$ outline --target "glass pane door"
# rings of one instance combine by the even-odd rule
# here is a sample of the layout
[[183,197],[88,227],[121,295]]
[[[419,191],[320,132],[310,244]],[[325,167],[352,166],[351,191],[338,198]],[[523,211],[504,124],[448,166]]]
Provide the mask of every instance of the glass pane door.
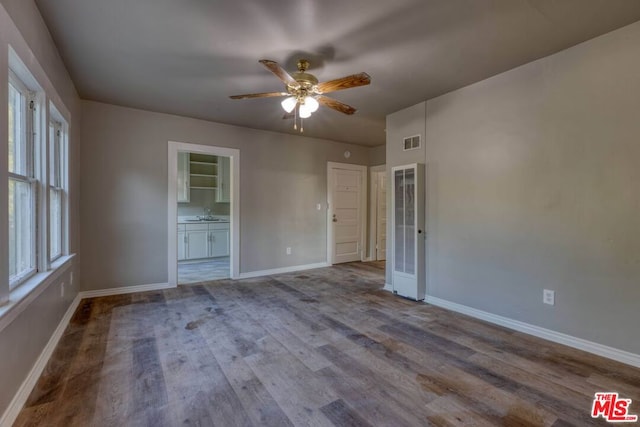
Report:
[[405,231],[404,233],[405,237],[404,245],[405,259],[405,267],[404,272],[411,274],[415,273],[415,217],[415,169],[405,169],[404,201],[405,221],[404,219]]
[[405,195],[404,186],[404,170],[399,170],[394,173],[395,199],[394,225],[395,229],[395,258],[394,269],[397,271],[404,272],[405,257],[404,248],[405,244],[404,227],[405,216],[404,205],[404,199]]

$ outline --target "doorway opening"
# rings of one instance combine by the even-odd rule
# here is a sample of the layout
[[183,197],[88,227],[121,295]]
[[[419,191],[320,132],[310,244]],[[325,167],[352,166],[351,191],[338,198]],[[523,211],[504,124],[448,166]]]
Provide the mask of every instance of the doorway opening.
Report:
[[178,151],[177,207],[177,237],[178,284],[195,283],[226,278],[230,278],[230,199],[229,186],[230,178],[229,157]]
[[239,201],[238,177],[239,173],[239,150],[217,147],[174,142],[169,142],[169,173],[168,194],[169,212],[168,219],[169,241],[169,281],[172,285],[194,283],[229,278],[237,278],[239,274]]
[[372,261],[382,261],[386,260],[387,213],[387,174],[385,165],[375,166],[370,168],[370,195],[369,218],[369,250],[368,259]]

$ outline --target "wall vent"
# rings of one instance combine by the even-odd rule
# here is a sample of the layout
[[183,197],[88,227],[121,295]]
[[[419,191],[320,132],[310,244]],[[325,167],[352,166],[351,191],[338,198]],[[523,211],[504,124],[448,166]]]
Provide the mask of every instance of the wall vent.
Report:
[[421,144],[421,139],[420,135],[414,135],[416,136],[406,137],[403,140],[403,147],[404,151],[416,149],[420,148]]

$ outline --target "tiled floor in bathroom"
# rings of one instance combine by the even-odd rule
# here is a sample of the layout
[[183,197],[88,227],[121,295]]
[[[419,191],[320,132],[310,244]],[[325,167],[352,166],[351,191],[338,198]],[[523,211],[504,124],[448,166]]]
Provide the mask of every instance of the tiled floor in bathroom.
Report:
[[226,278],[230,278],[230,270],[229,266],[230,261],[230,257],[217,257],[219,258],[208,259],[200,261],[182,261],[178,263],[178,283],[182,284],[202,282]]

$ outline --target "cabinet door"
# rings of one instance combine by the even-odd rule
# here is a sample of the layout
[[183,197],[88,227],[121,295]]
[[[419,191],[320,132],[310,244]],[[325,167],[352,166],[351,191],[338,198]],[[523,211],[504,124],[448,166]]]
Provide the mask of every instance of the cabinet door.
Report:
[[189,180],[190,166],[189,157],[190,159],[190,154],[186,152],[178,152],[178,164],[177,187],[177,202],[190,202],[190,185]]
[[186,232],[184,231],[178,231],[177,236],[177,251],[178,261],[186,259],[186,251],[187,241]]
[[187,231],[187,259],[191,259],[208,258],[208,245],[209,235],[208,231],[202,230],[196,231]]
[[210,257],[214,257],[229,256],[229,230],[219,229],[210,232],[211,236]]
[[230,202],[230,157],[218,157],[218,169],[217,176],[218,182],[216,194],[216,202]]

